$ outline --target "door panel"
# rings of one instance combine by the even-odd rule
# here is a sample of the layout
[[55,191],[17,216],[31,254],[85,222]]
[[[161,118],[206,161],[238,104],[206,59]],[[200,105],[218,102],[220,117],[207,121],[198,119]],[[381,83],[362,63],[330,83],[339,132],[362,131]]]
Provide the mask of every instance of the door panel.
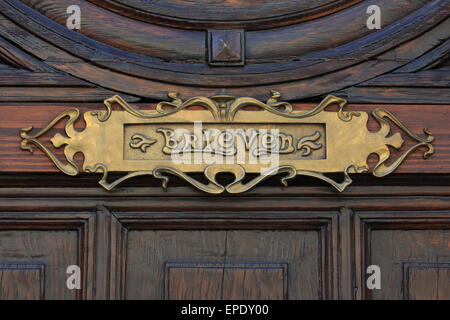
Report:
[[411,300],[450,300],[450,263],[434,263],[408,262],[403,264],[404,273],[403,278],[404,286],[403,290],[404,294],[404,299]]
[[[4,190],[0,203],[0,281],[0,299],[134,299],[373,299],[447,299],[449,295],[449,241],[450,217],[447,201],[433,202],[441,211],[414,211],[410,209],[413,203],[403,195],[383,195],[378,198],[365,198],[366,189],[357,201],[354,194],[346,203],[323,195],[305,194],[309,198],[266,196],[264,202],[265,211],[255,210],[255,203],[262,201],[260,196],[247,195],[237,198],[218,197],[213,205],[209,199],[189,196],[146,195],[131,197],[125,188],[105,197],[92,193],[89,200],[79,202],[77,191],[57,193],[54,199],[45,198],[49,190],[36,190],[28,196],[40,201],[12,196]],[[82,290],[67,291],[65,269],[70,264],[78,264],[82,272]],[[372,263],[381,267],[381,290],[369,290],[366,286],[367,275],[365,271]],[[235,211],[225,211],[221,203],[239,199],[239,206]],[[174,202],[184,201],[186,207],[197,211],[179,211],[180,206],[169,206]],[[423,204],[431,203],[435,196],[422,196]],[[360,211],[357,208],[379,208],[376,212]],[[341,208],[335,211],[319,211],[330,207]],[[395,205],[401,211],[385,210]],[[341,205],[352,204],[353,211]],[[80,213],[64,212],[76,208]],[[441,201],[447,197],[445,192],[441,192]],[[34,212],[28,213],[29,206],[34,206]]]
[[381,273],[381,289],[368,290],[367,286],[363,293],[366,298],[375,299],[448,299],[450,287],[450,275],[448,267],[450,263],[450,212],[410,212],[388,213],[358,214],[356,218],[359,229],[356,233],[361,236],[362,242],[356,244],[362,251],[363,266],[361,270],[363,279],[362,283],[364,287],[367,277],[364,273],[369,265],[376,265],[380,267]]
[[[320,298],[320,234],[316,231],[133,231],[128,234],[127,298],[161,298],[161,293],[164,288],[164,278],[167,286],[164,297],[170,299],[266,299],[270,298],[313,299]],[[290,281],[285,284],[286,275]],[[286,284],[290,291],[285,290]]]
[[162,220],[151,218],[150,214],[140,214],[134,217],[121,218],[120,214],[116,216],[125,229],[121,247],[126,251],[119,254],[127,261],[118,261],[122,266],[124,282],[122,290],[122,298],[133,299],[320,299],[333,297],[333,279],[337,278],[331,271],[336,252],[333,253],[332,234],[338,231],[332,227],[337,214],[320,215],[316,218],[302,218],[302,213],[295,214],[296,218],[283,221],[284,214],[280,212],[278,219],[261,220],[267,214],[255,213],[259,220],[229,219],[227,221],[215,219],[211,216],[189,222],[180,217],[176,219]]
[[[71,291],[67,289],[65,285],[66,277],[65,269],[70,265],[78,265],[77,258],[77,231],[28,231],[1,231],[0,236],[2,247],[0,257],[0,261],[2,261],[2,274],[7,276],[6,281],[18,283],[22,288],[17,288],[16,299],[25,299],[30,294],[28,286],[33,291],[40,292],[41,276],[45,287],[45,292],[37,296],[33,293],[33,298],[37,297],[42,298],[46,297],[50,299],[76,299],[76,291]],[[34,261],[42,261],[42,269],[31,268]],[[14,268],[7,267],[9,262],[23,261],[23,264],[19,264]],[[10,298],[11,293],[5,292],[1,298]],[[8,289],[10,287],[6,284],[1,286]],[[2,282],[6,280],[2,277]]]
[[237,299],[264,299],[281,300],[287,298],[287,277],[288,263],[261,263],[251,262],[235,263],[223,261],[214,263],[208,262],[166,262],[164,275],[165,283],[165,299]]
[[[0,299],[76,299],[89,298],[92,294],[89,290],[92,285],[92,278],[87,274],[88,264],[92,262],[92,242],[93,220],[90,214],[18,214],[10,213],[4,214],[0,213]],[[78,290],[69,290],[66,285],[67,274],[66,270],[69,265],[76,265],[80,267],[82,288]]]
[[44,264],[20,263],[4,263],[0,265],[0,277],[1,281],[0,294],[0,300],[11,300],[15,299],[28,300],[41,300],[45,298],[44,288],[45,276]]
[[[223,299],[449,299],[450,159],[450,62],[449,57],[450,7],[447,0],[290,0],[239,1],[172,0],[0,0],[0,299]],[[422,130],[433,135],[434,156],[424,162],[423,146],[413,151],[393,173],[381,180],[368,174],[351,174],[354,184],[339,194],[321,181],[302,177],[293,178],[286,189],[271,177],[244,194],[209,195],[201,192],[172,176],[167,189],[160,189],[160,180],[141,176],[123,182],[115,189],[107,192],[98,185],[101,175],[84,171],[75,180],[62,174],[43,152],[28,153],[20,133],[36,134],[67,109],[77,108],[82,112],[105,109],[104,101],[117,94],[139,111],[154,110],[160,101],[186,101],[193,97],[230,96],[289,102],[297,113],[312,109],[329,94],[346,99],[348,116],[354,111],[372,112],[376,108],[386,109],[403,121],[392,126],[391,136],[403,125],[423,138]],[[66,289],[66,268],[73,263],[81,267],[82,289]],[[381,267],[382,290],[368,290],[366,268],[373,263]],[[65,163],[66,144],[55,148],[49,140],[53,133],[46,132],[42,143]],[[400,151],[390,147],[392,163],[416,143],[408,137]],[[371,29],[367,23],[373,18],[369,6],[381,9],[380,29]],[[117,172],[105,173],[104,182],[122,178]],[[373,118],[366,123],[370,132],[380,130]],[[80,168],[87,163],[79,152],[74,157]],[[55,124],[55,132],[64,133],[63,120]],[[74,124],[79,131],[87,124],[80,118]],[[367,161],[371,170],[377,164],[377,155]],[[329,173],[330,178],[342,181],[342,174]],[[72,19],[80,21],[79,27],[69,26]]]

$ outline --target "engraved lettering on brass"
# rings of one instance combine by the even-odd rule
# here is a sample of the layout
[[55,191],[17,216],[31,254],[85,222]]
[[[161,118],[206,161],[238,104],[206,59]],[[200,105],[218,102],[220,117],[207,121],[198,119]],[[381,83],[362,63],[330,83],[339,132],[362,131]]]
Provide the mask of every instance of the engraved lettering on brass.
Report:
[[302,157],[304,157],[310,155],[313,150],[321,149],[322,145],[322,144],[316,142],[321,136],[320,132],[316,130],[312,135],[303,137],[298,140],[297,145],[297,150],[303,150],[302,155],[301,153]]
[[[321,137],[319,130],[308,136],[299,137],[296,150],[293,141],[293,135],[282,132],[275,134],[266,130],[253,129],[235,129],[237,131],[213,129],[204,129],[200,136],[185,129],[180,132],[180,129],[164,128],[159,128],[155,131],[163,135],[165,143],[162,148],[162,152],[169,155],[175,152],[183,151],[207,153],[226,155],[235,155],[239,145],[246,151],[252,151],[254,156],[270,153],[288,154],[304,149],[302,156],[307,156],[313,151],[321,148],[322,144],[313,142]],[[130,147],[135,148],[139,147],[144,143],[141,138],[139,144],[130,141]],[[134,134],[131,139],[134,140],[136,136],[143,136],[139,134]],[[152,139],[151,143],[155,143],[156,139]]]
[[[289,103],[277,101],[281,94],[272,90],[271,96],[265,103],[250,97],[237,98],[223,95],[211,97],[196,97],[183,101],[174,93],[169,93],[170,102],[164,101],[159,103],[154,110],[140,110],[128,104],[118,95],[105,100],[106,111],[97,110],[84,113],[86,128],[82,131],[75,130],[73,125],[81,113],[76,108],[65,111],[36,134],[30,134],[31,127],[23,128],[20,134],[22,138],[21,148],[32,152],[31,143],[46,154],[61,171],[69,175],[77,175],[80,171],[73,158],[78,151],[84,154],[83,172],[103,172],[103,177],[99,182],[105,189],[110,190],[125,180],[142,175],[150,175],[162,180],[163,187],[167,186],[169,174],[178,176],[197,188],[209,193],[238,193],[246,191],[274,174],[283,174],[282,184],[287,186],[287,180],[299,175],[312,176],[327,182],[339,191],[343,191],[352,181],[349,174],[368,172],[367,157],[374,152],[380,157],[371,174],[379,178],[393,172],[411,152],[422,146],[428,147],[424,159],[435,153],[432,143],[434,138],[428,130],[424,128],[425,137],[414,134],[387,110],[377,108],[371,114],[381,127],[378,132],[369,132],[366,126],[369,116],[366,112],[343,110],[347,100],[329,95],[318,105],[308,111],[295,111]],[[69,117],[65,126],[65,136],[58,133],[50,140],[55,148],[64,147],[65,163],[58,158],[38,139],[65,117]],[[390,134],[391,129],[387,118],[417,143],[401,154],[399,158],[386,165],[390,155],[389,146],[400,149],[403,144],[401,133]],[[235,176],[234,181],[225,186],[218,183],[215,178],[220,172],[229,172]],[[111,183],[107,182],[108,172],[124,172],[123,177]],[[344,173],[344,181],[337,182],[329,178],[326,173]],[[189,176],[193,172],[203,172],[208,183],[201,182]],[[338,104],[338,112],[324,111],[330,104]],[[246,173],[255,173],[256,177],[244,183]],[[190,156],[180,161],[174,161],[178,153]],[[276,162],[265,163],[262,159],[275,156]],[[124,111],[111,110],[114,103],[118,104]],[[185,110],[191,106],[203,107],[203,110]],[[247,106],[257,106],[259,111],[246,110]],[[224,156],[227,162],[217,162]]]
[[[171,155],[175,154],[192,153],[227,156],[234,156],[245,161],[233,161],[237,163],[243,163],[250,161],[249,157],[262,157],[273,154],[286,155],[293,155],[285,159],[326,159],[325,145],[326,141],[325,125],[320,123],[314,124],[283,124],[283,132],[271,125],[263,123],[247,124],[241,124],[235,129],[227,125],[195,122],[194,124],[171,124],[171,127],[160,127],[156,124],[151,123],[145,124],[124,124],[124,141],[130,141],[129,147],[125,146],[123,159],[128,160],[157,159],[165,159],[169,160]],[[155,140],[150,148],[145,151],[137,152],[138,148],[131,145],[136,142],[136,134]]]
[[156,139],[148,138],[145,136],[141,134],[135,133],[131,138],[131,142],[130,140],[129,146],[134,149],[140,149],[141,151],[145,153],[147,148],[156,142]]

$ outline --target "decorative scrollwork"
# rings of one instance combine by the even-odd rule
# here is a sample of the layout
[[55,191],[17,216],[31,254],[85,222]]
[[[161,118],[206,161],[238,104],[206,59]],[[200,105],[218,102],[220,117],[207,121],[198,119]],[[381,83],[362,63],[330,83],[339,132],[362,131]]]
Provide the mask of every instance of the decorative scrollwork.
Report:
[[373,175],[379,177],[385,176],[393,172],[403,161],[408,155],[419,147],[425,146],[429,149],[424,152],[423,156],[425,159],[431,156],[434,152],[434,146],[430,143],[434,141],[434,137],[428,129],[424,128],[423,130],[427,137],[423,138],[413,133],[404,125],[390,112],[381,108],[377,108],[371,113],[381,126],[379,133],[387,137],[390,132],[390,127],[388,122],[383,118],[388,118],[401,129],[410,137],[418,143],[411,147],[406,151],[396,160],[388,166],[384,164],[390,156],[390,151],[386,148],[384,153],[380,153],[380,158],[373,170]]
[[144,153],[147,151],[145,150],[157,141],[158,140],[151,138],[149,138],[141,134],[136,134],[132,135],[131,140],[129,144],[130,147],[134,149],[139,149]]
[[33,151],[29,145],[30,143],[36,146],[47,155],[50,160],[65,174],[73,176],[78,175],[79,169],[72,158],[74,154],[69,148],[65,148],[65,155],[68,162],[67,164],[62,163],[57,157],[40,142],[37,139],[42,136],[51,129],[57,123],[66,116],[70,116],[66,124],[65,131],[70,138],[63,138],[61,134],[56,134],[51,140],[51,141],[55,147],[59,147],[69,144],[71,137],[75,134],[75,130],[73,126],[74,122],[78,119],[80,113],[78,109],[69,109],[61,114],[52,121],[43,129],[34,135],[27,135],[33,129],[30,127],[22,128],[20,135],[23,140],[21,142],[21,149],[26,150],[32,153]]
[[215,120],[226,122],[232,122],[237,112],[249,106],[256,106],[271,113],[285,117],[300,119],[311,117],[321,112],[330,105],[337,104],[339,107],[337,114],[340,120],[347,122],[351,120],[353,116],[359,116],[361,112],[353,111],[344,113],[343,109],[347,102],[345,99],[329,95],[319,104],[311,110],[299,112],[300,111],[293,111],[292,105],[287,102],[279,102],[278,99],[281,95],[278,91],[271,90],[271,97],[264,103],[256,99],[249,97],[243,97],[237,98],[225,95],[219,95],[208,98],[204,97],[193,97],[183,102],[179,97],[179,94],[175,92],[168,93],[168,97],[172,99],[170,102],[164,101],[158,103],[155,111],[144,111],[130,105],[118,95],[112,97],[105,100],[106,111],[91,111],[91,114],[97,116],[98,120],[103,122],[109,119],[112,111],[112,106],[115,102],[126,111],[138,118],[145,119],[157,118],[170,115],[193,106],[199,106],[211,112]]
[[[159,103],[154,110],[140,110],[130,105],[118,95],[105,100],[106,110],[91,111],[84,114],[86,128],[82,131],[75,130],[74,125],[80,114],[79,109],[70,109],[62,113],[36,134],[30,134],[32,127],[23,128],[20,133],[22,139],[21,148],[32,152],[31,145],[37,146],[62,172],[72,176],[79,174],[80,170],[73,159],[77,151],[84,154],[83,172],[100,172],[104,174],[98,183],[108,191],[124,181],[137,176],[149,175],[162,180],[163,189],[168,187],[169,175],[175,175],[202,191],[213,194],[246,192],[271,176],[282,174],[281,183],[286,186],[288,180],[300,175],[314,177],[326,182],[341,193],[352,181],[350,174],[368,172],[367,157],[373,153],[378,154],[379,160],[372,172],[375,177],[382,177],[393,172],[411,152],[422,146],[427,148],[423,155],[426,159],[434,153],[433,136],[428,129],[423,129],[427,137],[422,137],[412,132],[389,111],[378,108],[371,113],[380,126],[379,132],[369,132],[367,128],[368,113],[356,111],[343,111],[347,100],[330,95],[312,109],[305,111],[297,111],[287,102],[279,102],[280,92],[271,91],[271,96],[265,103],[250,97],[237,98],[225,95],[209,97],[194,97],[183,102],[176,93],[169,93],[170,102],[164,101]],[[222,152],[236,149],[235,140],[247,157],[243,163],[176,163],[173,157],[183,152],[198,156],[208,152],[215,155],[238,158],[239,152]],[[60,161],[39,139],[66,116],[65,135],[57,133],[49,140],[55,148],[63,147],[67,163]],[[403,138],[399,132],[392,134],[388,119],[417,143],[402,153],[400,157],[387,166],[386,162],[390,156],[389,145],[399,150],[403,144]],[[223,186],[216,180],[217,174],[227,172],[234,175],[234,181]],[[268,165],[250,162],[250,154],[255,159],[277,156],[277,163]],[[107,182],[108,172],[125,172],[124,176],[112,182]],[[342,172],[345,179],[338,183],[325,174]],[[191,130],[196,121],[205,121],[209,128]],[[207,182],[203,183],[191,176],[192,172],[202,172]],[[256,106],[263,110],[255,113],[248,111],[237,114],[248,106]],[[338,104],[338,112],[322,112],[331,104]],[[185,110],[192,106],[199,106],[206,110],[197,113]],[[125,111],[113,111],[112,106],[115,102]],[[257,175],[244,183],[247,173]],[[267,133],[269,129],[275,129],[276,134]],[[161,136],[161,141],[150,137]],[[179,136],[175,135],[177,129],[181,130]],[[234,127],[234,133],[227,133]],[[140,150],[142,154],[132,149]]]
[[[355,165],[349,165],[344,170],[344,181],[340,183],[318,172],[303,170],[297,170],[292,166],[281,166],[269,169],[243,185],[242,181],[246,175],[243,167],[239,165],[223,166],[209,166],[204,170],[204,175],[210,183],[204,184],[181,171],[175,168],[166,166],[158,166],[152,171],[141,171],[128,174],[112,183],[106,183],[107,172],[106,167],[100,163],[94,168],[89,168],[89,171],[94,172],[101,170],[105,173],[99,184],[109,191],[110,190],[125,180],[138,176],[145,175],[153,175],[154,177],[162,180],[162,186],[165,190],[168,187],[169,177],[163,174],[166,173],[171,174],[183,179],[199,190],[212,194],[219,194],[225,191],[229,193],[240,193],[248,191],[266,179],[278,174],[288,173],[285,177],[281,178],[281,183],[287,188],[287,180],[291,179],[299,175],[314,177],[319,179],[328,183],[341,193],[353,182],[349,175],[350,169],[355,173],[359,173],[368,172],[367,168],[356,167]],[[235,177],[234,181],[225,186],[223,186],[216,181],[216,175],[221,172],[233,173]]]
[[298,151],[302,151],[301,156],[303,157],[307,156],[311,154],[312,150],[316,150],[321,148],[322,144],[314,142],[317,141],[321,136],[321,135],[319,131],[315,131],[312,135],[303,137],[298,140],[297,145],[297,149]]

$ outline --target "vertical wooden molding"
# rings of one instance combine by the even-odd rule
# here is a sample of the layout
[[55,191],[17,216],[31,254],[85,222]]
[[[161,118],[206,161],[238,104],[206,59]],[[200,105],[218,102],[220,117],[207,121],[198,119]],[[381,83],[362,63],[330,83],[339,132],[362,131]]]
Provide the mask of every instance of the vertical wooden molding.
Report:
[[125,272],[126,260],[125,262],[126,254],[126,229],[122,225],[119,220],[114,214],[110,214],[110,219],[109,223],[110,229],[110,235],[109,239],[110,243],[110,254],[109,259],[110,263],[109,286],[109,300],[125,299]]
[[355,278],[355,285],[354,292],[356,300],[361,300],[363,297],[364,274],[364,270],[362,270],[362,256],[363,254],[361,244],[363,243],[362,239],[361,228],[361,220],[359,215],[354,215],[354,222],[355,230],[354,228],[355,259],[355,272],[354,270]]
[[330,239],[331,243],[331,250],[332,256],[330,257],[332,260],[330,265],[330,269],[329,274],[331,278],[329,282],[331,286],[332,290],[330,290],[330,295],[328,299],[338,300],[340,296],[339,290],[340,292],[339,284],[340,278],[339,273],[340,269],[339,248],[339,240],[340,234],[339,236],[340,231],[339,220],[338,214],[333,214],[331,218],[331,235]]
[[95,299],[100,300],[114,300],[123,298],[124,287],[122,283],[124,272],[125,261],[123,259],[124,250],[122,250],[124,236],[123,235],[124,229],[116,217],[104,205],[98,205],[96,215],[96,248],[95,277]]
[[109,299],[109,280],[110,276],[111,236],[111,214],[108,209],[101,205],[98,205],[96,213],[96,234],[95,265],[95,299],[100,300]]
[[79,258],[78,264],[81,268],[82,272],[82,286],[81,290],[77,290],[77,299],[82,300],[90,300],[94,299],[95,293],[95,238],[96,234],[95,225],[96,216],[90,213],[83,217],[79,226],[78,227],[78,254]]
[[339,270],[338,274],[339,280],[339,299],[346,300],[353,300],[355,297],[355,282],[353,270],[354,270],[354,262],[353,227],[352,222],[353,212],[349,209],[345,207],[340,208],[339,223],[339,246],[337,247],[339,254]]

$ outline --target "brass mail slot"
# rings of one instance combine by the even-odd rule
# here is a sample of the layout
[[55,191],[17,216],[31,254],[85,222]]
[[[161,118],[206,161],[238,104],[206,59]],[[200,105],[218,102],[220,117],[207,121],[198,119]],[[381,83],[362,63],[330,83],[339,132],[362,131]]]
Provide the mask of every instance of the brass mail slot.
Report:
[[[30,127],[21,129],[22,149],[31,150],[30,143],[40,148],[67,175],[77,175],[80,171],[73,159],[74,153],[83,152],[85,159],[82,170],[86,172],[103,172],[103,177],[99,183],[109,191],[126,179],[141,175],[152,175],[163,180],[163,188],[168,184],[167,174],[179,176],[201,190],[211,193],[221,193],[226,190],[231,193],[244,192],[274,174],[283,174],[282,183],[298,175],[312,176],[328,182],[341,192],[352,182],[348,174],[368,172],[367,157],[373,153],[378,154],[379,160],[372,172],[374,176],[381,177],[390,173],[398,167],[406,156],[420,146],[429,147],[423,157],[429,157],[434,151],[432,144],[433,136],[425,129],[426,137],[421,137],[411,132],[391,113],[379,108],[371,112],[382,128],[376,132],[371,132],[367,129],[368,113],[358,111],[343,111],[347,100],[329,95],[314,108],[307,111],[294,111],[290,103],[278,101],[279,93],[272,90],[272,97],[265,103],[249,97],[237,98],[222,95],[209,98],[195,97],[183,102],[176,94],[170,93],[171,102],[160,102],[155,110],[141,110],[129,105],[117,95],[105,101],[106,110],[97,110],[84,113],[86,128],[80,132],[74,129],[73,125],[80,115],[79,109],[70,109],[58,116],[45,128],[35,135],[29,135]],[[67,136],[57,134],[50,140],[56,148],[64,146],[67,163],[61,162],[37,139],[63,118],[69,116],[65,129]],[[388,145],[399,149],[404,142],[400,133],[390,134],[390,126],[386,119],[390,120],[417,142],[389,165],[384,164],[390,155]],[[221,172],[232,172],[236,179],[225,187],[218,183],[214,177]],[[106,182],[108,172],[125,172],[125,176],[111,183]],[[344,181],[339,183],[323,174],[335,172],[344,172]],[[191,177],[191,172],[203,172],[209,182],[205,184]],[[246,183],[242,182],[247,172],[260,174]],[[339,107],[337,112],[325,111],[326,107],[336,103]],[[112,110],[112,103],[117,103],[123,110]],[[191,106],[200,106],[203,110],[186,110]],[[246,106],[257,106],[260,110],[246,110]]]

